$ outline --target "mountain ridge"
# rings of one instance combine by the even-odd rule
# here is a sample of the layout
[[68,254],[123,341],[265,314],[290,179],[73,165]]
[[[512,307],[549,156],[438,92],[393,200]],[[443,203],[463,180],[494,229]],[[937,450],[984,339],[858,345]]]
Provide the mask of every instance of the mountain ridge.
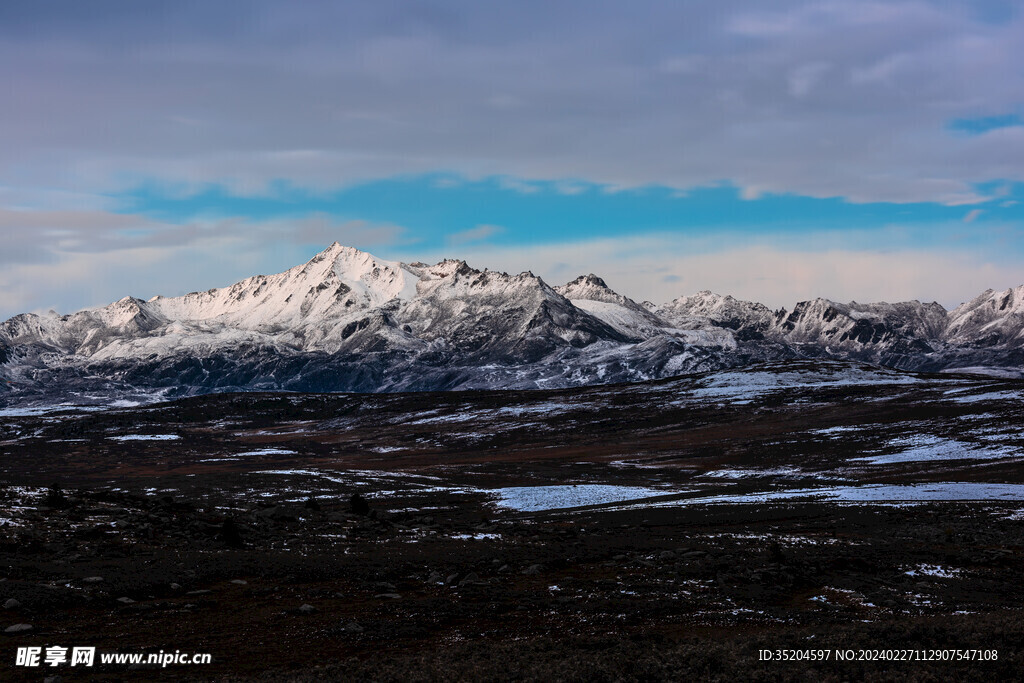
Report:
[[67,314],[20,314],[0,323],[0,376],[8,399],[19,392],[74,391],[97,387],[159,388],[179,393],[253,389],[391,391],[407,389],[538,388],[648,379],[788,358],[826,358],[861,361],[907,370],[930,371],[990,367],[1020,374],[1024,359],[1024,285],[999,292],[988,290],[950,311],[935,302],[841,303],[818,297],[775,312],[762,304],[704,291],[662,304],[638,303],[610,289],[602,278],[591,273],[554,287],[529,271],[513,274],[472,268],[465,261],[450,259],[434,264],[393,262],[336,242],[304,263],[277,274],[251,276],[231,285],[176,297],[123,298],[108,305]]

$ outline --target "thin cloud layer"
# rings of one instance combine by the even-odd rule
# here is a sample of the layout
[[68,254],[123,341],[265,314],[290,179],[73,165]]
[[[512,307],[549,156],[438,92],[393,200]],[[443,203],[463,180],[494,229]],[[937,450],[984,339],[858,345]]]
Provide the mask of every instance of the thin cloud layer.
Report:
[[[654,235],[643,238],[597,240],[538,248],[500,249],[489,247],[461,250],[459,255],[475,267],[514,272],[530,270],[555,286],[592,271],[602,277],[612,288],[639,301],[648,300],[658,304],[705,289],[789,310],[796,302],[819,297],[845,302],[907,301],[911,300],[936,301],[950,309],[988,288],[1001,289],[1019,285],[1020,271],[1015,265],[988,261],[976,253],[946,250],[936,251],[849,249],[832,248],[821,250],[782,249],[771,245],[743,245],[706,252],[701,244],[676,236]],[[427,260],[454,255],[438,251]]]
[[0,14],[0,67],[9,92],[0,129],[0,183],[105,190],[149,176],[182,183],[229,182],[240,192],[259,192],[273,179],[325,187],[368,178],[445,169],[474,176],[496,174],[525,178],[575,178],[620,185],[655,183],[682,188],[725,180],[757,191],[845,197],[853,201],[973,203],[983,199],[974,184],[991,179],[1023,179],[1024,128],[1005,127],[970,136],[952,136],[947,124],[956,119],[1012,114],[1023,102],[1024,18],[1011,10],[974,2],[705,2],[389,3],[88,3],[7,3]]

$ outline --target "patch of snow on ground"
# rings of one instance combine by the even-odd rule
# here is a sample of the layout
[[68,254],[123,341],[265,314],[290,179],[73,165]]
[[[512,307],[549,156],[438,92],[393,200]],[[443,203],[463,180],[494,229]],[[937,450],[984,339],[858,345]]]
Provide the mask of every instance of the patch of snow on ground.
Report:
[[971,435],[989,442],[1010,441],[1017,441],[1024,439],[1024,435],[1019,431],[1012,428],[1005,427],[1001,428],[991,427],[981,428],[971,430]]
[[974,421],[991,420],[999,418],[999,416],[993,413],[974,413],[976,414],[963,415],[955,418],[964,421],[972,422]]
[[0,408],[0,417],[31,417],[40,416],[55,412],[72,411],[79,411],[90,412],[103,410],[103,406],[86,406],[70,404],[58,404],[54,405],[28,406],[19,408],[17,407]]
[[409,488],[399,489],[360,491],[366,498],[386,498],[392,496],[404,496],[431,493],[470,494],[479,492],[471,487],[459,487],[429,484],[418,481],[410,481],[410,479],[429,480],[438,480],[438,477],[405,472],[391,472],[371,470],[337,470],[323,471],[308,469],[279,469],[275,470],[263,470],[247,473],[259,475],[282,475],[315,477],[336,484],[341,484],[347,487],[356,486],[404,485]]
[[903,573],[912,577],[925,576],[943,578],[956,578],[962,571],[958,569],[950,569],[935,565],[922,564]]
[[483,417],[484,413],[481,411],[473,411],[464,413],[453,413],[445,415],[432,416],[406,422],[401,420],[401,424],[410,425],[436,424],[455,423],[466,422]]
[[790,534],[785,534],[765,533],[761,534],[751,533],[721,533],[717,534],[707,534],[706,538],[726,538],[744,540],[752,540],[783,543],[789,545],[835,545],[841,542],[838,538],[828,537],[814,537]]
[[373,499],[376,498],[388,498],[394,496],[404,496],[428,494],[432,493],[465,494],[478,493],[477,489],[470,487],[438,486],[432,486],[416,483],[411,483],[412,488],[400,490],[383,490],[366,492],[365,497]]
[[783,501],[810,500],[822,502],[879,504],[951,501],[1024,501],[1024,484],[1011,484],[968,482],[932,482],[926,483],[901,485],[891,484],[875,484],[860,486],[847,486],[789,489],[746,494],[732,494],[641,503],[621,507],[616,509],[636,509],[648,507],[674,507],[701,504],[759,504]]
[[38,407],[12,408],[6,408],[0,409],[0,417],[29,417],[42,415],[62,408],[52,407],[54,406],[42,406]]
[[802,470],[792,467],[779,467],[766,469],[750,468],[725,469],[709,471],[699,475],[705,477],[731,479],[738,479],[758,477],[799,477],[805,474]]
[[497,410],[496,413],[503,416],[508,415],[516,416],[527,415],[544,415],[561,413],[571,408],[563,403],[551,402],[538,404],[521,406],[514,406],[504,407]]
[[131,434],[127,435],[111,436],[107,439],[124,442],[129,441],[167,441],[180,439],[180,436],[175,434],[151,434],[147,435],[135,434]]
[[384,479],[424,479],[434,481],[440,481],[440,477],[429,475],[419,474],[411,472],[399,471],[364,470],[351,469],[345,471],[350,474],[357,475],[369,478]]
[[476,409],[465,412],[454,412],[443,415],[429,415],[416,420],[401,423],[411,425],[459,423],[477,420],[487,420],[512,416],[516,417],[525,416],[538,416],[558,414],[572,408],[564,403],[546,402],[537,404],[513,406],[509,406],[493,409]]
[[850,459],[854,461],[867,464],[889,464],[924,461],[974,459],[992,459],[1013,457],[1019,455],[1019,450],[1008,447],[985,447],[929,435],[916,435],[888,441],[888,446],[906,449],[898,452]]
[[857,425],[853,426],[838,426],[822,429],[808,431],[807,434],[811,435],[828,436],[830,437],[839,436],[853,432],[858,432],[867,430],[872,428],[874,425]]
[[202,460],[199,462],[213,462],[221,460],[245,458],[256,456],[271,455],[291,455],[296,454],[296,451],[284,449],[270,448],[261,449],[239,453],[225,455],[218,458],[211,458]]
[[913,384],[921,381],[917,377],[879,369],[868,370],[837,365],[816,370],[771,372],[762,370],[721,372],[701,380],[702,386],[691,390],[689,394],[692,398],[721,400],[743,398],[748,399],[776,390],[795,388],[815,388],[835,386]]
[[[609,467],[624,468],[657,469],[664,469],[663,465],[653,464],[648,464],[637,462],[632,462],[624,460],[616,460],[607,462]],[[581,463],[576,464],[592,464],[590,463]]]
[[957,403],[965,404],[986,401],[1003,401],[1007,400],[1020,401],[1024,399],[1020,391],[997,391],[995,392],[988,392],[980,394],[947,396],[946,399]]
[[956,373],[977,374],[991,377],[1006,378],[1022,378],[1022,371],[1018,368],[1012,368],[981,366],[969,366],[971,367],[948,368],[938,371],[941,373]]
[[242,457],[266,455],[286,455],[295,454],[296,451],[286,449],[270,448],[261,449],[235,454],[230,457]]
[[640,487],[594,484],[579,484],[577,485],[564,485],[513,487],[490,490],[491,494],[497,496],[496,505],[524,512],[571,508],[608,503],[626,501],[666,495],[666,491]]
[[476,533],[472,534],[455,534],[450,537],[455,540],[493,540],[500,539],[501,535],[497,533]]

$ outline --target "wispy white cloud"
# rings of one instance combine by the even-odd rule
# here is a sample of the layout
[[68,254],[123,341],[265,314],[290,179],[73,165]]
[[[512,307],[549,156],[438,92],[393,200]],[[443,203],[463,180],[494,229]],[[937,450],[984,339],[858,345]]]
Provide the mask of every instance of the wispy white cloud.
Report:
[[475,243],[484,241],[491,237],[504,231],[504,228],[500,226],[487,224],[483,224],[463,231],[453,233],[448,236],[448,243],[455,245],[459,245]]
[[809,94],[810,92],[819,81],[833,66],[827,62],[812,62],[794,67],[788,74],[788,83],[789,93],[795,97],[803,97]]
[[518,178],[504,176],[499,179],[500,188],[526,194],[533,194],[540,191],[540,187],[537,185]]

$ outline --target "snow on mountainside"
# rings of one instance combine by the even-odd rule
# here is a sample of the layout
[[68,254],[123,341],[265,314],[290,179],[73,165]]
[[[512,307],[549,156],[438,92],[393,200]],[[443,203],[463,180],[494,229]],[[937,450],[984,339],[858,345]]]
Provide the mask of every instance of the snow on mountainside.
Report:
[[578,277],[567,284],[555,288],[556,292],[568,299],[573,305],[601,320],[628,338],[638,340],[644,340],[667,330],[666,321],[632,300],[611,290],[601,278],[593,274]]
[[534,361],[561,346],[584,347],[601,340],[626,341],[616,331],[573,305],[538,277],[528,272],[512,276],[505,273],[475,270],[463,262],[448,262],[420,271],[430,276],[421,282],[416,297],[396,312],[395,317],[402,327],[419,339],[437,345],[444,345],[469,358],[492,355],[498,360]]
[[0,326],[0,339],[4,339],[12,346],[29,343],[41,344],[54,351],[89,354],[101,347],[111,339],[147,333],[169,322],[150,308],[141,300],[129,296],[104,307],[80,311],[69,316],[59,316],[52,312],[46,315],[23,314],[13,317]]
[[988,290],[969,302],[962,304],[950,313],[946,338],[953,343],[978,346],[1019,345],[1024,341],[1024,284],[1015,288],[999,292]]
[[516,275],[472,268],[463,261],[449,260],[434,264],[390,262],[336,243],[305,263],[278,274],[254,276],[227,287],[170,298],[157,296],[148,301],[128,297],[106,306],[63,316],[22,314],[0,325],[0,392],[108,391],[112,388],[161,388],[178,393],[254,389],[382,391],[471,388],[538,388],[648,379],[800,357],[851,359],[915,370],[985,367],[1019,373],[1024,364],[1024,286],[998,293],[986,292],[948,314],[938,303],[842,304],[823,299],[798,303],[790,313],[705,291],[661,305],[641,304],[613,291],[593,273],[554,288],[528,271]]
[[377,259],[372,255],[335,243],[306,263],[276,275],[251,277],[227,288],[198,292],[175,298],[155,297],[146,303],[166,318],[186,322],[217,322],[246,329],[273,331],[285,325],[293,326],[304,321],[351,316],[352,312],[379,306],[393,299],[409,300],[415,295],[419,276],[403,264]]
[[800,302],[789,315],[780,321],[779,327],[794,341],[820,341],[826,343],[854,342],[861,344],[878,343],[897,336],[930,340],[941,338],[946,325],[946,310],[937,303],[923,304],[917,301],[892,304],[886,303],[860,304],[854,302],[843,304],[819,298],[812,301]]
[[286,344],[310,349],[325,347],[345,328],[341,323],[365,316],[368,311],[393,299],[409,299],[415,295],[418,276],[400,264],[375,258],[369,254],[335,243],[305,264],[276,275],[251,277],[228,287],[171,298],[157,296],[148,301],[127,297],[106,307],[82,311],[69,316],[47,316],[22,315],[8,321],[0,332],[17,344],[35,341],[63,351],[108,358],[140,353],[163,353],[201,341],[202,348],[238,341],[240,331],[271,335],[279,334]]
[[570,300],[583,300],[610,303],[644,314],[648,313],[643,307],[632,300],[611,290],[603,279],[593,274],[580,276],[566,284],[554,288],[558,293]]
[[779,319],[776,334],[783,337],[791,344],[816,347],[818,354],[842,353],[848,357],[904,368],[919,367],[920,358],[938,350],[947,324],[947,311],[937,303],[923,304],[917,301],[896,303],[842,304],[819,298],[812,301],[799,302],[789,315]]
[[734,330],[740,339],[760,339],[775,321],[775,315],[765,306],[759,303],[736,300],[730,295],[723,296],[705,290],[691,296],[681,297],[658,308],[656,312],[664,318],[683,328],[723,328]]

